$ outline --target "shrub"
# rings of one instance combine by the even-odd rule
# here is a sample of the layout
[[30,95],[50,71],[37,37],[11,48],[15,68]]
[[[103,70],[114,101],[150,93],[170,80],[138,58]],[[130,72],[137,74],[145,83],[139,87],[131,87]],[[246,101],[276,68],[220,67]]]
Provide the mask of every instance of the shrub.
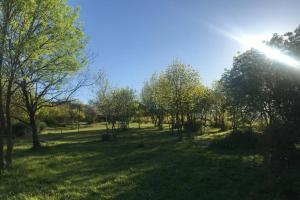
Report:
[[12,130],[13,134],[17,137],[21,137],[25,135],[30,133],[30,127],[24,123],[22,122],[17,122],[12,125]]

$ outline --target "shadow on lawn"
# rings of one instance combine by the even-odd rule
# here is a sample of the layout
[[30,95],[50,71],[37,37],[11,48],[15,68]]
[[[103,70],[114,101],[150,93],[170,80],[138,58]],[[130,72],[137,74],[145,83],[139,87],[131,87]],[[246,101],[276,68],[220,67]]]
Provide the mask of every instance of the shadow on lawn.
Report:
[[263,136],[261,134],[257,133],[252,133],[234,132],[230,132],[223,137],[221,137],[215,138],[208,147],[211,150],[216,152],[220,154],[241,155],[262,155],[263,140]]
[[[43,192],[47,197],[52,195],[51,190],[59,194],[61,199],[221,199],[270,199],[266,188],[267,172],[255,160],[239,155],[221,154],[213,149],[194,145],[187,141],[177,142],[177,138],[170,135],[168,131],[158,131],[154,129],[149,128],[145,129],[134,129],[127,132],[120,132],[117,141],[104,142],[100,141],[101,131],[88,131],[77,135],[70,133],[63,134],[61,138],[53,140],[53,135],[49,135],[43,139],[50,139],[50,144],[40,151],[36,152],[29,152],[29,150],[17,150],[16,158],[30,157],[33,161],[19,164],[16,177],[21,176],[23,185],[18,185],[12,183],[4,185],[4,191],[12,191],[16,194],[28,193],[29,188],[33,188],[32,194]],[[145,148],[137,148],[140,141],[140,134],[144,134]],[[73,191],[79,191],[80,197],[71,196]]]

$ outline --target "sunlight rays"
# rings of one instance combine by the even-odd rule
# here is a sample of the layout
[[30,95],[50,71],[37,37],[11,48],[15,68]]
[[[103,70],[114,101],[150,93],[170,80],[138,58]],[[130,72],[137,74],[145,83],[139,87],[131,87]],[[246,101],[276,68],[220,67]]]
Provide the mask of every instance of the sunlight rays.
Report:
[[300,62],[292,57],[285,54],[281,51],[279,49],[273,48],[265,44],[261,38],[262,37],[248,36],[243,36],[238,38],[237,37],[237,41],[244,46],[245,49],[249,49],[253,48],[259,51],[264,54],[270,59],[275,60],[282,63],[287,65],[293,67],[300,69]]
[[235,41],[242,45],[244,50],[248,50],[252,48],[257,50],[264,54],[266,57],[273,60],[284,64],[288,66],[300,69],[300,61],[299,61],[292,57],[286,54],[280,50],[275,48],[273,48],[264,43],[264,39],[265,40],[272,38],[265,35],[255,35],[237,34],[235,35],[212,25],[210,25],[210,27],[222,35]]

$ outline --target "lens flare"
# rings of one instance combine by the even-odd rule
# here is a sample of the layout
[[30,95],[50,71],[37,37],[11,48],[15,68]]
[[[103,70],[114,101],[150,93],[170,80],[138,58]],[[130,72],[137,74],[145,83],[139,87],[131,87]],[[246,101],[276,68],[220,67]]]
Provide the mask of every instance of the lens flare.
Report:
[[299,68],[300,66],[300,62],[292,57],[285,54],[281,51],[279,49],[273,48],[265,44],[260,38],[260,37],[243,36],[239,38],[237,38],[237,40],[238,42],[243,45],[245,49],[250,49],[252,48],[257,50],[264,54],[270,59],[275,60],[282,63],[292,67]]
[[[263,35],[254,35],[236,34],[236,35],[210,24],[209,27],[224,36],[238,42],[239,43],[243,46],[244,50],[248,50],[252,48],[257,50],[266,55],[268,58],[284,64],[288,66],[300,69],[300,61],[299,61],[292,57],[286,54],[280,50],[269,46],[265,43],[263,41],[271,38]],[[241,36],[236,36],[239,35]]]

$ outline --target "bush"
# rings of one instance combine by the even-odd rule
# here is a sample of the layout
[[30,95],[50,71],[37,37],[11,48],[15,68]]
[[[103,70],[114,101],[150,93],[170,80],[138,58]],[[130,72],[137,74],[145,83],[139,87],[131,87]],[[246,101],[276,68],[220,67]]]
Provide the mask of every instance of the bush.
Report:
[[13,134],[17,137],[21,137],[25,135],[30,133],[30,127],[24,123],[20,122],[17,122],[12,125],[12,130]]
[[104,133],[101,135],[102,141],[110,141],[111,139],[111,134],[107,133]]

